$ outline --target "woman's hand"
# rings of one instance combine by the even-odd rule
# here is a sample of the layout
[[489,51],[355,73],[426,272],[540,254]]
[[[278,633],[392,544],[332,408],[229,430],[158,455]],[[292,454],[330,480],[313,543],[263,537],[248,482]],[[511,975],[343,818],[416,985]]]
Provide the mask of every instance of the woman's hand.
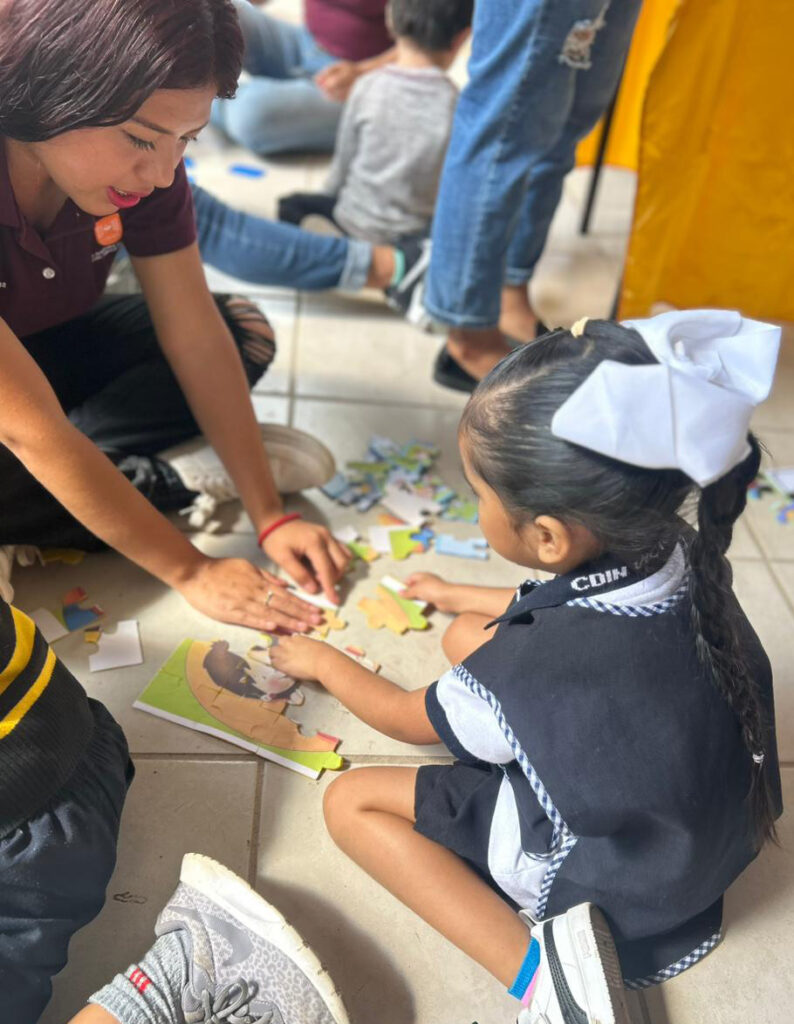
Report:
[[243,559],[221,559],[203,558],[186,579],[176,584],[176,588],[193,607],[216,620],[272,632],[278,628],[305,633],[323,622],[322,610],[299,599],[289,592],[285,581]]
[[360,74],[359,66],[354,62],[342,60],[323,69],[315,75],[315,81],[318,86],[329,98],[338,102],[345,102],[353,85]]
[[437,610],[447,613],[456,613],[461,610],[458,606],[458,586],[447,582],[435,574],[423,572],[413,574],[407,579],[405,589],[401,592],[400,596],[407,599],[417,599],[433,605]]
[[280,639],[269,651],[271,664],[279,671],[295,679],[316,681],[322,683],[321,675],[325,664],[334,655],[345,657],[325,642],[301,636],[288,636]]
[[328,529],[320,525],[295,519],[281,526],[266,538],[263,547],[264,552],[293,578],[297,584],[310,593],[316,593],[321,589],[327,598],[335,604],[339,604],[339,598],[335,586],[344,574],[352,558],[350,550],[334,538]]

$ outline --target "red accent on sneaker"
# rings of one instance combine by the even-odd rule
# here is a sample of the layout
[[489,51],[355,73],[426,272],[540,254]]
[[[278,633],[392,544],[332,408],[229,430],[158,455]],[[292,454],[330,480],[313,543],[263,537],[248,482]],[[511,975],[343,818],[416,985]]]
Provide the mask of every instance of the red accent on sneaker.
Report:
[[139,992],[143,993],[151,983],[151,981],[145,973],[137,966],[131,973],[129,977],[130,981]]

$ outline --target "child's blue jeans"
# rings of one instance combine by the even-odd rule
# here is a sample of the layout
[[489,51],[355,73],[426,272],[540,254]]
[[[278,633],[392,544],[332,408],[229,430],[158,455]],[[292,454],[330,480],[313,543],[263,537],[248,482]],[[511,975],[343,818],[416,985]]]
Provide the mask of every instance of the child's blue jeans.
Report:
[[97,915],[105,900],[105,890],[115,866],[117,838],[123,803],[134,772],[123,733],[103,704],[91,700],[95,726],[90,746],[71,779],[44,809],[10,833],[0,838],[0,1019],[9,1024],[36,1024],[52,994],[51,978],[65,966],[69,942],[73,934]]
[[479,0],[475,7],[469,81],[459,99],[434,220],[432,257],[425,297],[426,310],[437,320],[453,326],[483,328],[498,324],[501,286],[527,283],[540,256],[561,194],[563,179],[574,164],[576,143],[596,124],[614,94],[642,0]]

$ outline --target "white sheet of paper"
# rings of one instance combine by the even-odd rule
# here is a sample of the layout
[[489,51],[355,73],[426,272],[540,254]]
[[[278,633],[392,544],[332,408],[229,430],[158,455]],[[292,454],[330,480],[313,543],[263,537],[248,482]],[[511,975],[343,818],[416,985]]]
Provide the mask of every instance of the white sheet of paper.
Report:
[[[402,596],[402,593],[405,589],[405,584],[393,577],[388,575],[383,577],[380,582],[382,586],[396,594]],[[411,599],[411,603],[416,607],[418,611],[422,612],[428,607],[427,602],[415,599]]]
[[114,632],[103,632],[99,639],[99,652],[89,657],[89,665],[90,671],[95,672],[126,667],[143,663],[143,657],[137,620],[123,620],[118,622]]
[[53,613],[44,608],[40,608],[31,613],[31,618],[39,629],[47,643],[52,643],[67,635],[69,631],[65,627],[56,617]]

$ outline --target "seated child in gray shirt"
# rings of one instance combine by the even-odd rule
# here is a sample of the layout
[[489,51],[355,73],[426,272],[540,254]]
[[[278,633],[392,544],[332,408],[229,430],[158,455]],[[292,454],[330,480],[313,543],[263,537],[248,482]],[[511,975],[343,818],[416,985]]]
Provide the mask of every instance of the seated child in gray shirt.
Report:
[[345,233],[375,244],[392,244],[403,238],[429,235],[438,187],[457,100],[457,90],[446,72],[468,34],[473,11],[473,0],[391,0],[388,7],[388,20],[396,41],[394,62],[359,78],[351,91],[342,116],[333,159],[324,194],[298,193],[283,198],[279,205],[279,219],[298,224],[311,214],[326,217]]

